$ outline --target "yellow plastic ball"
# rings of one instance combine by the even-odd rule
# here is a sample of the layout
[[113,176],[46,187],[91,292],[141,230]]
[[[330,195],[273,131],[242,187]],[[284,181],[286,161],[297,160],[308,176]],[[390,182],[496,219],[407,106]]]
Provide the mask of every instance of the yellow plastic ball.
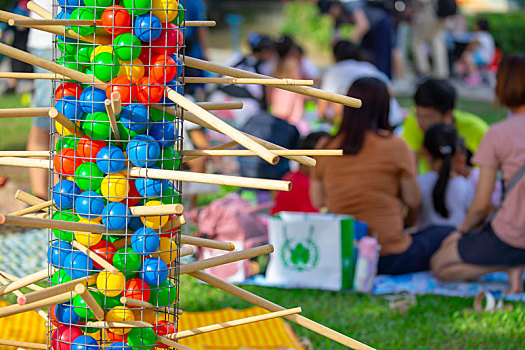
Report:
[[[106,322],[124,322],[135,321],[136,319],[132,310],[123,306],[117,306],[110,310],[109,310],[106,316]],[[128,333],[132,328],[109,328],[109,331],[113,333],[118,335],[122,335]]]
[[[103,236],[102,234],[85,232],[74,232],[75,240],[86,247],[89,247],[95,245],[100,242]],[[88,219],[82,218],[77,222],[79,223],[94,224],[99,224],[100,222],[99,220],[95,219]]]
[[176,0],[152,0],[152,14],[158,17],[161,22],[164,23],[168,22],[172,22],[178,14],[178,4]]
[[105,269],[97,275],[97,289],[103,294],[109,297],[114,297],[120,295],[125,288],[125,282],[126,284],[124,273],[120,272],[113,274]]
[[120,69],[117,77],[122,77],[126,78],[135,84],[142,78],[144,77],[145,73],[145,68],[143,62],[138,58],[130,62],[121,62]]
[[[55,121],[55,128],[58,133],[62,136],[69,136],[74,134],[68,130],[65,128],[57,121]],[[80,122],[77,122],[76,124],[80,129]]]
[[135,320],[140,321],[146,322],[151,324],[155,324],[156,322],[156,313],[151,309],[133,309],[132,311],[134,315]]
[[157,315],[158,321],[166,321],[172,323],[176,322],[175,321],[175,315],[170,313],[158,313]]
[[[141,217],[141,220],[145,226],[153,229],[156,230],[166,225],[169,219],[169,215],[160,216],[156,215],[158,216],[151,216]],[[162,205],[161,201],[155,200],[153,200],[146,203],[145,206],[153,206]]]
[[113,202],[118,202],[127,197],[129,190],[129,186],[128,181],[124,175],[118,173],[116,174],[109,174],[102,180],[100,189],[102,194],[108,201]]
[[90,62],[93,62],[94,57],[98,54],[104,52],[113,53],[113,48],[112,46],[102,45],[98,45],[100,46],[96,46],[92,52],[90,58]]
[[177,258],[177,247],[176,245],[170,238],[166,237],[161,237],[160,240],[160,244],[159,248],[156,253],[151,254],[152,257],[159,257],[168,265]]

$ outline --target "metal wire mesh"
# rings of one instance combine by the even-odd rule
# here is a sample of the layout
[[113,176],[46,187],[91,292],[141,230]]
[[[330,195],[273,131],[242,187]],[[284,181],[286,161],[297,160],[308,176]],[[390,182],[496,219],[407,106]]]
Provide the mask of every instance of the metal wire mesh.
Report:
[[[156,335],[176,332],[178,304],[180,234],[175,215],[159,215],[147,216],[134,214],[138,208],[181,204],[181,182],[130,177],[129,170],[134,167],[180,170],[182,163],[182,112],[165,96],[164,86],[182,93],[184,50],[184,4],[173,0],[59,0],[53,7],[53,19],[92,20],[94,25],[66,25],[63,36],[54,36],[54,59],[58,63],[86,74],[91,78],[90,84],[82,84],[65,78],[55,82],[52,104],[58,111],[78,126],[75,134],[52,121],[50,158],[54,168],[50,173],[50,193],[55,205],[50,212],[53,220],[93,224],[96,232],[83,232],[77,229],[49,231],[49,287],[78,279],[84,286],[88,277],[94,276],[87,287],[89,296],[70,291],[62,303],[49,308],[48,344],[55,350],[113,348],[134,350],[167,347],[157,341]],[[98,321],[140,321],[148,323],[134,328],[125,328]],[[117,132],[111,127],[110,112],[119,112],[114,92],[120,93],[121,112],[115,114]],[[102,318],[86,303],[92,298],[104,312]],[[91,256],[93,252],[119,271],[115,274],[110,272],[107,266]]]

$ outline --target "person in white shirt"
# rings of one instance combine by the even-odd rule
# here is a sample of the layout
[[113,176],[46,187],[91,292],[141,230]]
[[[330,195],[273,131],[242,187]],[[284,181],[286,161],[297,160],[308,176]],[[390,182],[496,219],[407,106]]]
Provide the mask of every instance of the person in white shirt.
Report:
[[460,61],[466,66],[468,74],[467,78],[465,79],[465,83],[470,86],[474,86],[478,85],[483,81],[479,72],[479,68],[490,64],[494,58],[496,47],[492,36],[489,31],[490,30],[489,23],[486,19],[479,19],[476,23],[475,31],[472,40],[460,59]]

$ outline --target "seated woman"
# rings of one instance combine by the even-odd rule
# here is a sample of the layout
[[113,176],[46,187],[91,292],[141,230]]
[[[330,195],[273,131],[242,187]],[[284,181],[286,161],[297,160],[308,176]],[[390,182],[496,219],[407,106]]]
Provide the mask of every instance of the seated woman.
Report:
[[[443,242],[442,246],[432,258],[431,267],[438,278],[449,281],[474,279],[487,273],[497,271],[507,271],[510,279],[510,293],[523,293],[523,266],[525,266],[525,219],[523,203],[525,196],[525,139],[523,135],[525,124],[525,55],[520,54],[504,58],[497,73],[497,84],[495,92],[500,103],[510,109],[513,114],[503,121],[492,125],[482,141],[472,161],[480,167],[480,178],[472,204],[463,223]],[[499,171],[501,171],[505,186],[505,197],[500,208],[485,222],[490,212],[491,196]],[[481,230],[475,230],[481,225]]]
[[439,247],[443,239],[452,231],[454,227],[431,227],[412,236],[404,232],[403,211],[404,207],[408,208],[407,222],[413,225],[421,200],[421,196],[416,176],[416,167],[413,155],[405,141],[392,134],[388,121],[390,96],[384,83],[374,78],[363,78],[356,81],[349,90],[348,95],[363,100],[363,106],[359,109],[345,107],[343,119],[339,133],[334,137],[321,140],[319,147],[332,149],[341,147],[344,153],[343,157],[323,157],[318,159],[313,174],[310,190],[313,205],[319,207],[325,205],[331,213],[353,215],[357,220],[368,222],[370,229],[369,234],[377,236],[381,248],[378,272],[384,274],[400,274],[428,270],[430,257]]

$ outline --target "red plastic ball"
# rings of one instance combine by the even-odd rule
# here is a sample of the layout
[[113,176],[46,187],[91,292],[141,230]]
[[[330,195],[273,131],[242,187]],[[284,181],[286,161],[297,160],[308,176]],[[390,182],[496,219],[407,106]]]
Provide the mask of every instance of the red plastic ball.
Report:
[[[104,259],[111,264],[113,264],[113,260],[115,253],[116,255],[116,250],[113,244],[104,240],[101,240],[95,245],[90,246],[89,249],[96,253],[99,256]],[[94,267],[104,269],[104,267],[102,266],[94,260],[93,259],[93,263]]]
[[77,147],[77,151],[79,156],[83,158],[94,159],[100,150],[106,146],[106,142],[99,140],[93,140],[87,136],[83,136],[79,141]]
[[182,33],[177,26],[171,23],[167,23],[167,26],[162,31],[161,35],[155,40],[151,42],[151,46],[153,53],[157,54],[166,55],[171,55],[178,51],[182,47],[184,43],[184,38]]
[[115,36],[132,31],[131,24],[131,17],[128,11],[121,6],[116,5],[106,8],[103,12],[101,18],[101,23],[105,31]]
[[165,84],[170,81],[174,79],[177,73],[177,66],[175,60],[169,56],[163,55],[154,56],[154,60],[150,69],[150,76],[153,81],[161,84]]
[[137,86],[137,93],[136,98],[139,103],[146,104],[155,104],[159,102],[162,98],[164,93],[164,86],[153,82],[149,77],[144,77],[138,81]]
[[79,84],[72,82],[64,82],[57,87],[55,91],[55,98],[56,100],[60,99],[65,96],[73,96],[79,99],[81,94],[83,90],[81,86]]
[[114,77],[108,84],[106,91],[107,98],[111,100],[111,94],[114,92],[119,92],[121,99],[122,104],[129,104],[135,99],[136,91],[135,87],[127,78],[123,77]]
[[119,201],[129,207],[134,206],[136,206],[138,203],[142,198],[142,197],[138,191],[135,184],[135,180],[129,180],[128,184],[129,190],[127,198],[126,198],[121,201]]
[[127,342],[127,334],[123,335],[119,335],[109,331],[109,330],[106,329],[106,331],[107,339],[111,341],[112,343],[117,342]]
[[72,341],[84,333],[77,327],[71,326],[61,325],[55,329],[51,335],[51,345],[54,350],[70,350]]
[[143,44],[141,52],[139,56],[140,61],[143,62],[144,68],[144,76],[148,76],[152,64],[153,64],[155,55],[152,50],[153,49],[149,46],[144,46]]
[[[154,326],[154,330],[157,336],[166,336],[167,334],[176,333],[176,330],[175,325],[164,320],[161,320],[157,322],[155,328]],[[167,345],[159,343],[157,346],[159,348],[167,348]]]
[[55,171],[61,174],[73,176],[78,165],[82,164],[82,160],[74,149],[70,148],[63,148],[57,152],[53,159],[54,167]]
[[150,292],[149,285],[139,278],[135,278],[127,281],[123,294],[126,298],[145,301],[148,301],[150,297]]

